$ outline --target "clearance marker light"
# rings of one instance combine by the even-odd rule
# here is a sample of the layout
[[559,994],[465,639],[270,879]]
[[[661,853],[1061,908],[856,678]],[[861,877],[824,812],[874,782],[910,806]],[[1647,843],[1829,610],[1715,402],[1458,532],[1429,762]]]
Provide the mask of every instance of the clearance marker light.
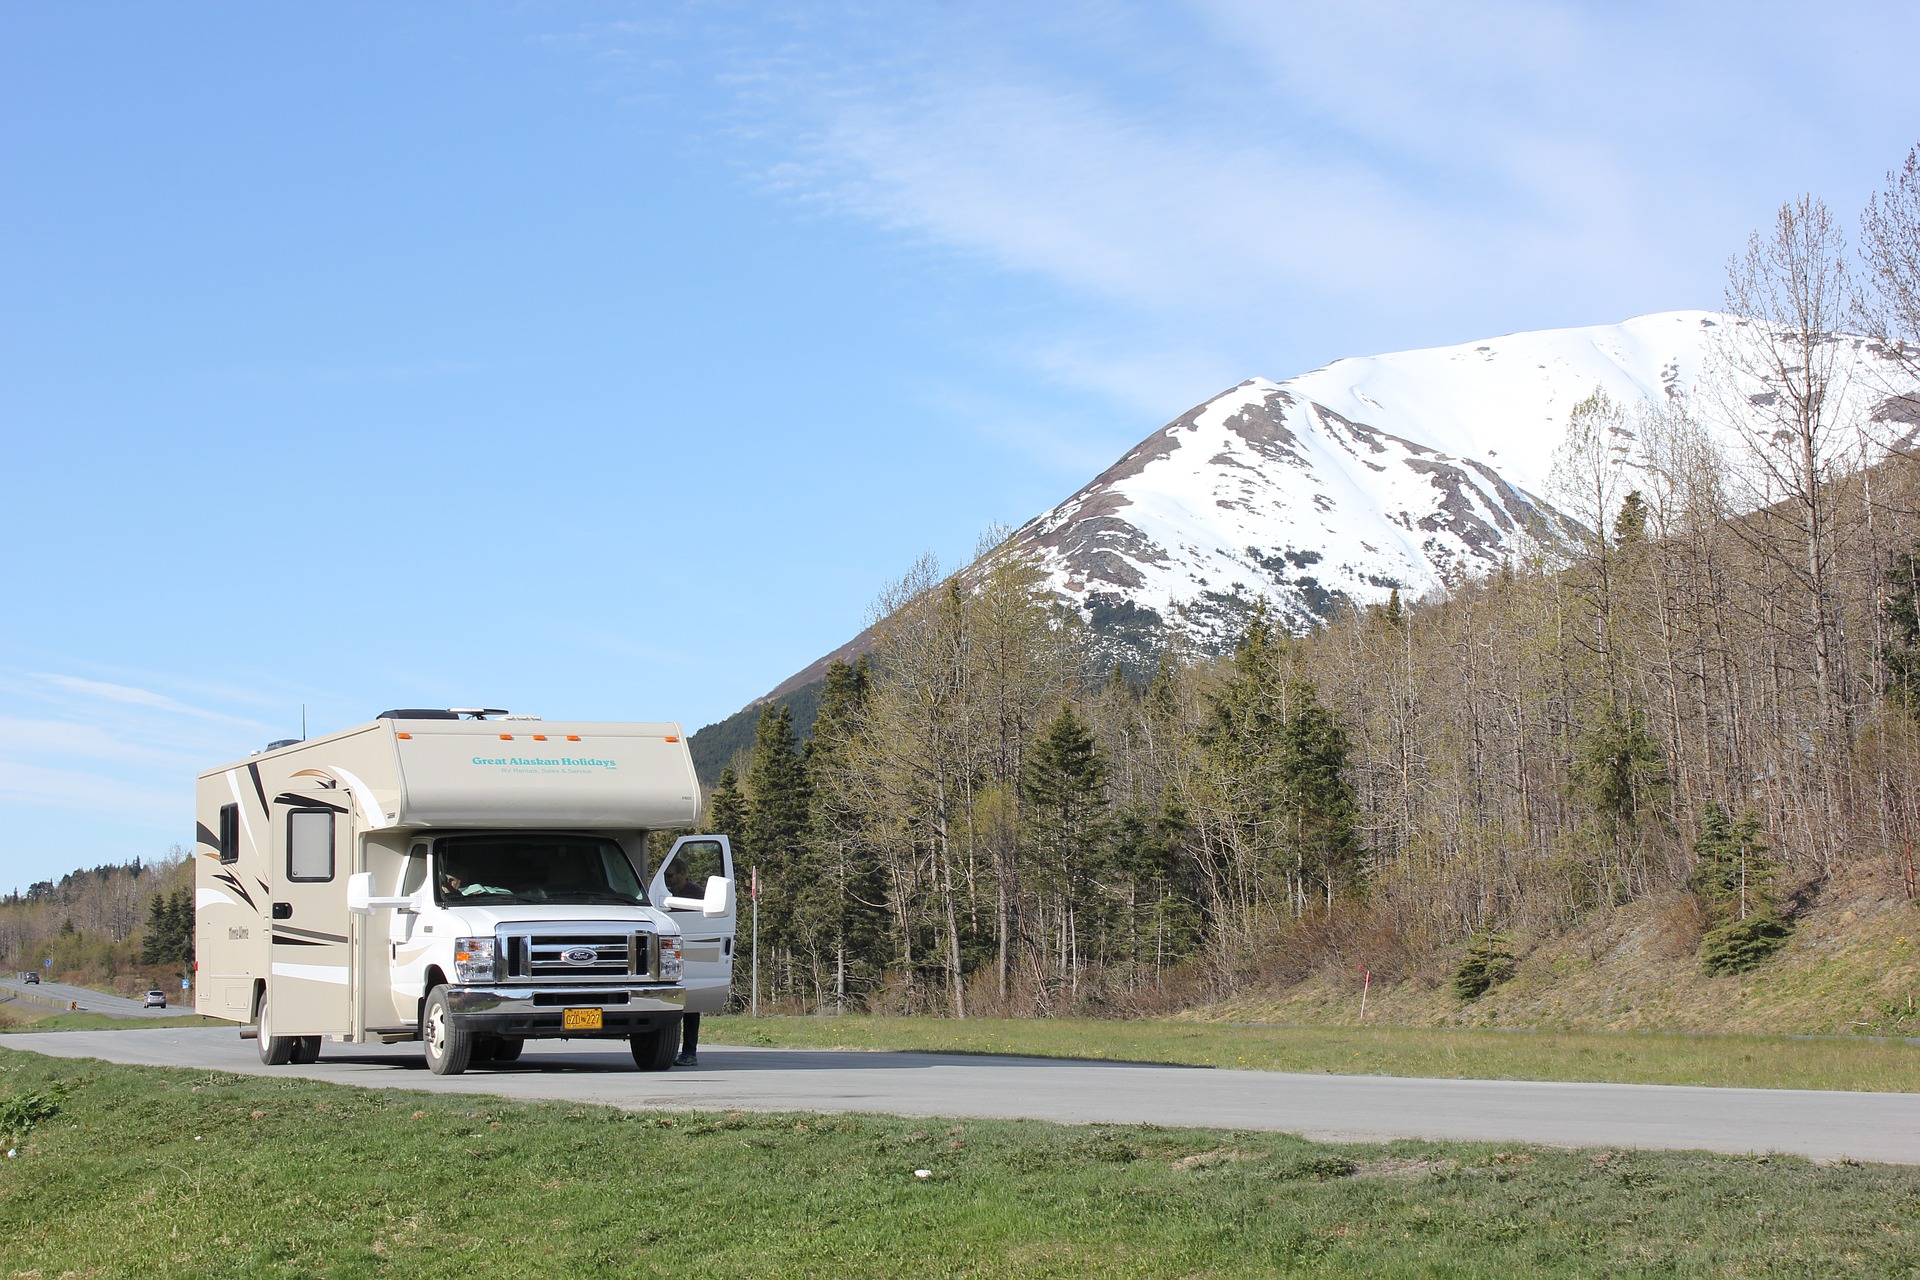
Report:
[[547,741],[547,735],[541,734],[533,735],[533,740],[542,742]]
[[668,743],[677,743],[680,739],[675,736],[666,736],[664,740]]
[[513,735],[509,734],[499,734],[499,739],[503,741],[509,741],[513,740]]
[[579,735],[575,734],[565,735],[568,741],[576,742],[581,740]]
[[400,732],[396,734],[397,739],[410,740],[412,734],[404,732]]

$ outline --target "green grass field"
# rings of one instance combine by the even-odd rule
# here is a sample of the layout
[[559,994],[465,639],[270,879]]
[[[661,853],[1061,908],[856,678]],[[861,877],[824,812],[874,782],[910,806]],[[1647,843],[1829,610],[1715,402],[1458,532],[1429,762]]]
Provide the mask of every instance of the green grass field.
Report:
[[1619,1033],[1542,1033],[1394,1028],[1264,1027],[1209,1023],[1087,1020],[891,1018],[717,1017],[704,1021],[703,1042],[794,1047],[949,1051],[1166,1063],[1294,1072],[1911,1092],[1920,1091],[1920,1044],[1859,1038],[1797,1038],[1777,1036],[1683,1036]]
[[1920,1264],[1920,1169],[1689,1154],[1566,1151],[1469,1144],[1317,1145],[1271,1134],[842,1116],[661,1113],[341,1087],[304,1081],[115,1066],[0,1049],[0,1127],[17,1156],[0,1161],[0,1276],[467,1277],[498,1275],[734,1277],[1395,1276],[1907,1275]]
[[229,1022],[188,1013],[164,1016],[123,1017],[91,1012],[61,1012],[46,1010],[9,1008],[0,1011],[0,1034],[52,1031],[135,1029],[165,1027],[232,1026]]

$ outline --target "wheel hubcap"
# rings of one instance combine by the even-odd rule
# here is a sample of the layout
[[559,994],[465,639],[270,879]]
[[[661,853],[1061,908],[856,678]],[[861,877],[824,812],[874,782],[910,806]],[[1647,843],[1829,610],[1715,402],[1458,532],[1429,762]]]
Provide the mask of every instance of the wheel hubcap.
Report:
[[428,1045],[437,1057],[445,1054],[445,1024],[441,1009],[437,1007],[429,1012]]

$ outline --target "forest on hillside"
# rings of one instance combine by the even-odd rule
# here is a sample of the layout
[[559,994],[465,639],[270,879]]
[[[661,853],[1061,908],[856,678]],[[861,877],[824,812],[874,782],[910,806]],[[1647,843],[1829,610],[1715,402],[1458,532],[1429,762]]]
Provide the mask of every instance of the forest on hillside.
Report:
[[0,972],[34,969],[88,983],[113,980],[121,974],[162,970],[184,974],[193,954],[192,869],[189,852],[177,844],[158,860],[103,864],[66,873],[60,879],[35,882],[25,891],[0,895]]
[[[1920,417],[1920,171],[1918,148],[1865,209],[1854,239],[1816,197],[1793,201],[1730,262],[1717,367],[1700,394],[1646,409],[1592,397],[1573,412],[1555,462],[1552,498],[1587,529],[1580,546],[1541,544],[1488,580],[1460,582],[1434,597],[1349,611],[1308,635],[1288,635],[1256,607],[1232,655],[1186,654],[1171,635],[1150,680],[1099,670],[1088,630],[1057,605],[1033,562],[1002,548],[951,577],[926,560],[881,595],[871,657],[832,666],[804,747],[786,707],[765,708],[751,748],[719,777],[707,817],[758,871],[761,994],[790,1009],[1043,1014],[1155,1011],[1364,962],[1381,981],[1433,974],[1442,955],[1460,998],[1472,999],[1510,968],[1509,938],[1552,934],[1596,910],[1662,893],[1690,895],[1703,966],[1728,973],[1763,964],[1791,933],[1795,911],[1839,874],[1878,876],[1887,895],[1916,897],[1913,845],[1920,822],[1920,465],[1895,446]],[[1855,418],[1835,383],[1839,335],[1866,332],[1904,373]],[[1773,394],[1716,397],[1711,388],[1758,376]]]

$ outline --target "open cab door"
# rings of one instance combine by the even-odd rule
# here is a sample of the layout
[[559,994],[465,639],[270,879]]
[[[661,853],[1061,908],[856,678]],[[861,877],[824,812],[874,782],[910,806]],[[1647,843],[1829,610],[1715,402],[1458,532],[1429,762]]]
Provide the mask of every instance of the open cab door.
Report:
[[649,890],[650,900],[672,917],[682,930],[687,1013],[721,1012],[729,999],[734,947],[736,912],[735,875],[729,839],[723,835],[695,835],[679,838],[655,871]]

